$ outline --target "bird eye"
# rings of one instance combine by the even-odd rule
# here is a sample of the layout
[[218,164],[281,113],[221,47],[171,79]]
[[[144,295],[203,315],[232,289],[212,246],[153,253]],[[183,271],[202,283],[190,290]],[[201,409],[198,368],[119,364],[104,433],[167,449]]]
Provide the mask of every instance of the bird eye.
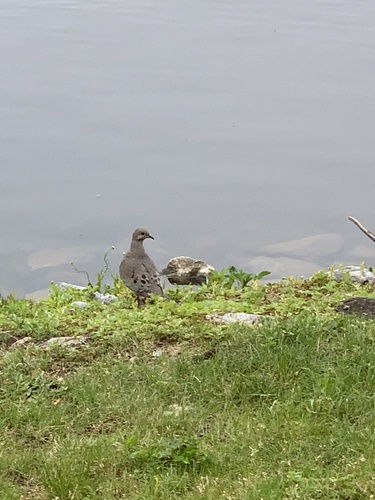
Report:
[[141,232],[141,235],[145,235],[145,233],[143,232]]

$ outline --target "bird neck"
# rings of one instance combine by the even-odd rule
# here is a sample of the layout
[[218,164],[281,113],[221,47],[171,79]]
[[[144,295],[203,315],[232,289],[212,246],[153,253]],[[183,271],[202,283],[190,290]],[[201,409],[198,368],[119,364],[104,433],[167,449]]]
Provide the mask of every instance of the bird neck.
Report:
[[145,253],[145,251],[143,245],[143,241],[142,241],[135,240],[131,242],[131,251],[134,252],[141,253]]

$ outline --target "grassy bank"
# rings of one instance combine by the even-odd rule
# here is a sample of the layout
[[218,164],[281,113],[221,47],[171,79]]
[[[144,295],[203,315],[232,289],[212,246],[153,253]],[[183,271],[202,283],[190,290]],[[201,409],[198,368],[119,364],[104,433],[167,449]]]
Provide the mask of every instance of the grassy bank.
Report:
[[[235,288],[220,280],[197,290],[169,290],[170,302],[159,300],[138,311],[130,294],[117,283],[114,290],[120,299],[107,307],[91,299],[91,292],[51,290],[50,298],[37,303],[11,298],[3,299],[0,311],[0,441],[0,490],[2,499],[178,499],[370,499],[375,490],[375,321],[338,314],[334,308],[345,298],[361,295],[373,296],[374,286],[361,286],[345,281],[339,284],[321,273],[306,282],[291,280],[279,283]],[[206,319],[205,314],[238,311],[262,314],[262,320],[257,326],[217,325]],[[79,348],[54,346],[44,347],[42,342],[50,337],[88,335],[88,341]],[[16,349],[11,348],[13,341],[30,336],[36,342]],[[88,305],[84,310],[70,304],[75,300],[85,300]]]

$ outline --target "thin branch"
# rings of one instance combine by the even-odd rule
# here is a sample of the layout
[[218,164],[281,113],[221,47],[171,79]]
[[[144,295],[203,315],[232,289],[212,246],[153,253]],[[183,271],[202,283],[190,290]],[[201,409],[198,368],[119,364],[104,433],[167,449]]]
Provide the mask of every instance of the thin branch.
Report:
[[108,270],[109,266],[108,257],[109,253],[115,249],[115,247],[114,246],[110,246],[112,247],[108,249],[104,255],[104,259],[105,265],[101,271],[100,274],[102,274],[104,278],[104,276]]
[[349,215],[348,220],[349,220],[355,224],[360,230],[374,242],[375,242],[375,236],[372,232],[367,229],[357,220],[354,217],[350,216]]
[[74,262],[72,262],[70,263],[72,267],[77,273],[81,273],[85,274],[89,285],[91,285],[90,277],[89,276],[88,272],[84,270],[80,270],[75,266]]

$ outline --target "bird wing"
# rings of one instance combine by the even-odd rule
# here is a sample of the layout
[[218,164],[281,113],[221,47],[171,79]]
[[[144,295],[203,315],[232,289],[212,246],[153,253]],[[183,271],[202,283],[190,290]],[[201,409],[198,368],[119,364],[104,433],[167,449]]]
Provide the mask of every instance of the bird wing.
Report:
[[148,290],[148,293],[152,293],[164,296],[163,289],[161,283],[160,276],[154,264],[151,259],[147,266],[144,262],[142,265],[143,269],[141,276],[141,282],[146,281],[146,286]]
[[125,255],[120,265],[120,275],[125,285],[133,291],[136,295],[143,296],[147,296],[151,293],[154,293],[163,296],[164,294],[161,284],[160,277],[155,265],[151,259],[144,259],[141,261],[130,256]]

